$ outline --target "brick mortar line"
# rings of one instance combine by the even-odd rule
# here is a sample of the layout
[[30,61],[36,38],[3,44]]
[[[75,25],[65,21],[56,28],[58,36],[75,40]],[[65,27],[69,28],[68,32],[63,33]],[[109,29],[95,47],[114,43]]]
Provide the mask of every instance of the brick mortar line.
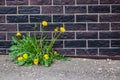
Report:
[[74,49],[75,51],[74,50],[75,54],[73,55],[77,56],[77,49],[76,48]]
[[[82,41],[89,40],[95,40],[100,41],[101,40],[106,41],[113,40],[117,40],[115,39],[101,39],[95,38],[97,39],[75,39],[77,40],[71,39],[66,39],[66,41],[71,41],[71,40],[75,41],[80,40],[78,41],[84,40]],[[119,40],[120,40],[120,39],[116,39]]]
[[53,15],[51,15],[51,23],[53,24],[54,23],[53,19]]
[[76,15],[75,13],[74,18],[74,22],[76,23],[77,22]]
[[[54,24],[59,24],[62,23],[60,24],[64,23],[67,24],[74,23],[74,22],[53,22],[53,24],[56,23]],[[41,23],[39,22],[30,22],[32,24],[37,23]],[[19,24],[25,24],[29,22],[27,22],[25,23],[19,22]],[[86,22],[89,23],[99,23],[97,22]],[[77,23],[87,23],[85,22],[75,22]],[[15,22],[13,23],[8,23],[11,24],[17,24]],[[99,22],[102,23],[109,23],[107,22]],[[118,22],[113,22],[116,23],[120,23]],[[48,22],[51,23],[52,23],[52,22]]]
[[109,27],[110,33],[112,31],[111,27],[112,25],[113,24],[109,23]]
[[[5,0],[5,6],[7,6],[7,1]],[[2,4],[1,6],[3,6]]]
[[88,46],[88,40],[86,40],[86,49],[90,48]]
[[7,38],[8,36],[6,31],[5,33],[6,37],[5,41],[9,40]]
[[19,31],[19,27],[17,23],[17,31]]
[[[68,31],[66,32],[72,33],[77,32],[75,33],[82,32],[86,33],[89,32],[87,33],[92,32],[90,33],[95,32],[106,32],[104,33],[108,32],[107,33],[115,32],[119,32],[120,30],[112,31],[86,31],[88,32],[81,30],[77,31]],[[29,32],[33,32],[35,30],[31,31],[26,31]],[[54,32],[52,31],[44,31],[47,32]],[[11,32],[16,32],[14,31],[8,31]],[[1,32],[6,32],[4,31],[0,31]],[[23,32],[27,32],[25,31],[20,31]],[[38,30],[37,32],[39,32]]]
[[40,6],[40,14],[42,14],[42,6]]
[[[7,2],[5,2],[5,5],[0,5],[1,6],[75,6],[75,4],[71,5],[66,5],[68,4],[64,5],[54,5],[56,4],[52,5],[53,4],[45,5],[28,5],[30,4],[26,5],[7,5]],[[100,5],[96,4],[76,4],[76,6],[87,6],[85,5],[92,6],[102,6],[115,5],[120,5],[118,4],[98,4]]]
[[98,18],[98,23],[100,23],[100,16],[99,12],[97,16]]
[[28,6],[32,6],[30,5],[31,1],[32,0],[28,0]]
[[100,0],[98,0],[98,5],[102,5],[100,3]]
[[110,4],[110,14],[112,14],[112,6]]
[[97,35],[99,41],[100,39],[100,32],[98,30],[97,34],[98,32],[98,37]]
[[66,14],[65,7],[66,6],[62,6],[63,8],[63,14]]
[[77,6],[77,0],[75,0],[75,6]]
[[7,15],[3,15],[5,16],[5,24],[9,23],[7,21]]
[[111,45],[111,40],[109,40],[109,47],[112,48],[111,46],[112,44]]
[[52,7],[54,4],[53,0],[52,1]]
[[[105,24],[114,23],[120,23],[120,22],[99,22],[101,23],[95,22],[75,22],[77,23],[73,22],[53,22],[55,23],[49,22],[51,24],[64,24],[62,23],[69,24],[78,24],[76,23],[83,24],[87,24],[85,23],[92,24],[104,24],[107,23]],[[27,22],[25,23],[6,23],[9,24],[24,24],[29,23]],[[38,22],[32,22],[29,24],[33,24],[38,23]],[[1,24],[6,24],[4,23],[0,23]],[[39,22],[39,23],[40,23],[41,22]]]
[[87,15],[89,14],[88,10],[89,11],[88,9],[88,5],[86,5],[86,11]]
[[28,24],[32,23],[30,21],[30,15],[28,15]]
[[[48,13],[44,14],[42,12],[42,8],[41,10],[41,14],[28,14],[31,15],[36,15],[34,16],[39,15],[50,15],[48,16],[53,15],[99,15],[97,14],[102,15],[119,15],[120,13],[67,13],[63,14],[65,13],[61,14],[57,14],[57,13],[52,14]],[[0,14],[2,16],[3,15],[14,16],[18,15],[16,16],[25,15],[29,15],[27,14]]]
[[74,32],[75,36],[74,34],[75,40],[77,40],[76,33],[77,32]]
[[17,7],[17,14],[19,14],[19,10],[17,5],[16,9]]
[[[119,49],[119,47],[110,47],[112,48],[106,47],[89,47],[88,49]],[[79,49],[85,49],[87,48],[81,47],[77,48],[78,47],[74,48],[53,48],[54,49],[64,49],[62,50],[66,49],[70,50],[68,49],[72,50],[71,49],[75,50],[76,49],[76,50]],[[0,50],[3,49],[10,49],[8,48],[0,48]]]
[[97,52],[99,57],[100,54],[99,52],[101,51],[99,51],[100,49],[98,47]]
[[88,23],[86,21],[86,32],[88,32]]

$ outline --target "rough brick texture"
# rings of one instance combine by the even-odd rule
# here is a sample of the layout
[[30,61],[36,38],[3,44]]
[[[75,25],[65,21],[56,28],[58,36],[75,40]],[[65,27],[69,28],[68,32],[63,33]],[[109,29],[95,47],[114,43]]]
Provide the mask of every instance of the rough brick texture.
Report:
[[37,32],[36,36],[38,40],[39,39],[41,34],[41,21],[45,20],[49,22],[49,26],[45,27],[45,32],[47,40],[50,41],[54,35],[53,32],[54,28],[59,27],[65,26],[67,32],[59,36],[57,41],[54,46],[54,49],[58,51],[59,53],[64,55],[67,56],[79,56],[77,57],[86,56],[120,56],[120,0],[0,0],[0,54],[8,54],[9,50],[10,45],[11,47],[12,41],[11,43],[12,36],[14,36],[15,35],[17,31],[19,31],[23,34],[28,34],[33,37],[34,25],[37,24],[37,28],[36,26]]

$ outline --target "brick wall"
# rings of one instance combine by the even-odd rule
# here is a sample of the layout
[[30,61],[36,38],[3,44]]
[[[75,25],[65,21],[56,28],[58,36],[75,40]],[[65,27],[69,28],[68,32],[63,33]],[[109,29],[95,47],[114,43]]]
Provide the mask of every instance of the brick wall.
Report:
[[39,37],[41,29],[41,23],[39,23],[43,20],[46,20],[51,24],[47,27],[45,27],[46,34],[48,35],[48,39],[51,39],[53,34],[52,31],[56,26],[65,26],[67,30],[67,32],[66,33],[61,35],[53,47],[57,50],[62,54],[69,56],[115,56],[120,55],[120,0],[0,0],[0,54],[8,54],[10,45],[11,45],[11,36],[15,35],[16,31],[20,31],[24,34],[28,34],[33,35],[34,25],[35,24],[39,24],[37,27],[37,32],[38,37]]

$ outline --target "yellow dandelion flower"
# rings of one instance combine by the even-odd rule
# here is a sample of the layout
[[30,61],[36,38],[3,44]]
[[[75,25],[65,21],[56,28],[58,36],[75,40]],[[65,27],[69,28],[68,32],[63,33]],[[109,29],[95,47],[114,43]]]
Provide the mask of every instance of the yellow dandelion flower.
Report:
[[46,21],[42,21],[42,26],[47,26],[48,24],[48,22]]
[[57,51],[54,51],[54,55],[57,55],[58,54]]
[[34,59],[34,64],[37,65],[38,65],[39,60],[38,59]]
[[28,58],[28,54],[24,53],[26,54],[23,54],[23,58]]
[[18,31],[16,34],[17,37],[20,37],[21,35],[20,31],[19,33]]
[[47,54],[45,54],[44,57],[45,59],[49,59],[49,55]]
[[17,60],[20,61],[24,58],[20,56],[20,58],[19,56]]
[[54,32],[58,32],[58,27],[54,29]]
[[66,29],[64,27],[60,27],[60,32],[66,32]]

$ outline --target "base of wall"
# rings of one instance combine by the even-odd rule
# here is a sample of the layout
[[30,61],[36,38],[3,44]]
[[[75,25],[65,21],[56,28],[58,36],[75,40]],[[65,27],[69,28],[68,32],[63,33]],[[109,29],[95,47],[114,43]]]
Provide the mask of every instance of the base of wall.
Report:
[[77,58],[81,58],[94,59],[107,59],[116,60],[120,60],[120,56],[65,56],[68,57]]
[[[117,56],[95,56],[91,55],[93,56],[83,55],[85,56],[67,56],[65,57],[76,58],[81,58],[94,59],[107,59],[116,60],[120,60],[120,56],[119,55]],[[9,55],[7,54],[0,54],[0,56],[3,55]]]

